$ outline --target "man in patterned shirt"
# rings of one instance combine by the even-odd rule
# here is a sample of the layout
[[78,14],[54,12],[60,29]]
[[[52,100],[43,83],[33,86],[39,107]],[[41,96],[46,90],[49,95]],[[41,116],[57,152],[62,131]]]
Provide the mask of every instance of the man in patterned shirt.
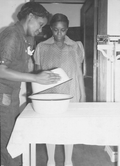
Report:
[[43,6],[36,2],[28,2],[23,5],[20,11],[17,16],[19,21],[13,25],[10,26],[1,32],[0,37],[0,105],[1,127],[1,166],[17,166],[21,165],[20,161],[20,157],[13,159],[11,157],[7,151],[6,147],[9,139],[16,119],[20,112],[19,111],[19,95],[21,82],[36,82],[42,84],[48,84],[55,83],[60,79],[59,75],[55,74],[50,71],[43,71],[38,74],[27,73],[30,71],[29,67],[33,65],[29,65],[30,60],[30,56],[29,56],[27,51],[28,45],[27,38],[29,37],[33,37],[37,35],[42,31],[42,27],[46,24],[47,24],[49,14]]

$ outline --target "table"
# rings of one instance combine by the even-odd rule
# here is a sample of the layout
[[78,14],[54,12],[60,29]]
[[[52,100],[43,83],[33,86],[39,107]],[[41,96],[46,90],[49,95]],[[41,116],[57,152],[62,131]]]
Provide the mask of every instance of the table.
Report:
[[[7,147],[8,151],[13,158],[23,153],[23,166],[29,165],[30,162],[32,163],[31,166],[35,166],[35,144],[41,144],[45,143],[54,144],[76,144],[97,145],[102,146],[106,145],[115,146],[120,146],[120,103],[112,103],[95,102],[91,103],[70,103],[67,111],[58,115],[49,115],[47,116],[36,113],[33,109],[31,103],[29,103],[21,114],[17,119],[10,139]],[[29,151],[29,142],[31,145],[31,162],[29,156],[28,149]],[[118,156],[118,162],[120,157],[120,153]],[[120,162],[119,165],[120,166]]]

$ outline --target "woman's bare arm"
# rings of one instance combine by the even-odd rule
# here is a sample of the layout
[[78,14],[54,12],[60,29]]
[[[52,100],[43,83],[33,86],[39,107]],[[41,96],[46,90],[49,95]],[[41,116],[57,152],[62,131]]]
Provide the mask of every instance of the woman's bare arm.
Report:
[[59,79],[60,81],[60,76],[57,74],[53,73],[50,71],[44,71],[37,74],[25,73],[18,72],[10,69],[6,66],[3,64],[1,64],[0,67],[0,78],[14,81],[29,82],[36,82],[42,84],[47,84],[56,83]]
[[80,101],[83,102],[87,101],[86,100],[86,98],[85,89],[84,80],[81,67],[80,68],[80,74],[79,72],[80,76],[79,74],[80,79],[79,77],[80,81],[80,85],[81,97]]

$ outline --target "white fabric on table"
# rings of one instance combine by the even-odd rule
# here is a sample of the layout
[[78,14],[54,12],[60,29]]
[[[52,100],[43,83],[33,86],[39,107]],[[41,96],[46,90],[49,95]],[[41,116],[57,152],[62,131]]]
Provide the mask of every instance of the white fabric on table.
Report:
[[78,144],[101,145],[116,145],[120,144],[120,103],[70,103],[68,110],[64,113],[57,115],[51,115],[47,116],[41,115],[37,113],[32,109],[31,105],[29,103],[17,120],[12,134],[7,147],[8,151],[13,158],[23,153],[25,149],[25,145],[29,143],[39,143],[62,144]]

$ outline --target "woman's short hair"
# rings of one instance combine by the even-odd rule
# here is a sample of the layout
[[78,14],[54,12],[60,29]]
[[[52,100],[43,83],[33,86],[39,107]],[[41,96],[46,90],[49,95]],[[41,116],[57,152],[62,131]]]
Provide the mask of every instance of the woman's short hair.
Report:
[[24,4],[21,8],[21,9],[17,15],[18,20],[21,20],[26,18],[28,14],[32,13],[34,15],[40,17],[47,17],[45,18],[49,19],[50,13],[38,2],[28,2]]
[[53,15],[50,21],[50,26],[52,27],[54,23],[59,22],[65,22],[67,24],[67,28],[69,25],[69,21],[66,15],[59,13],[55,13],[57,14]]

